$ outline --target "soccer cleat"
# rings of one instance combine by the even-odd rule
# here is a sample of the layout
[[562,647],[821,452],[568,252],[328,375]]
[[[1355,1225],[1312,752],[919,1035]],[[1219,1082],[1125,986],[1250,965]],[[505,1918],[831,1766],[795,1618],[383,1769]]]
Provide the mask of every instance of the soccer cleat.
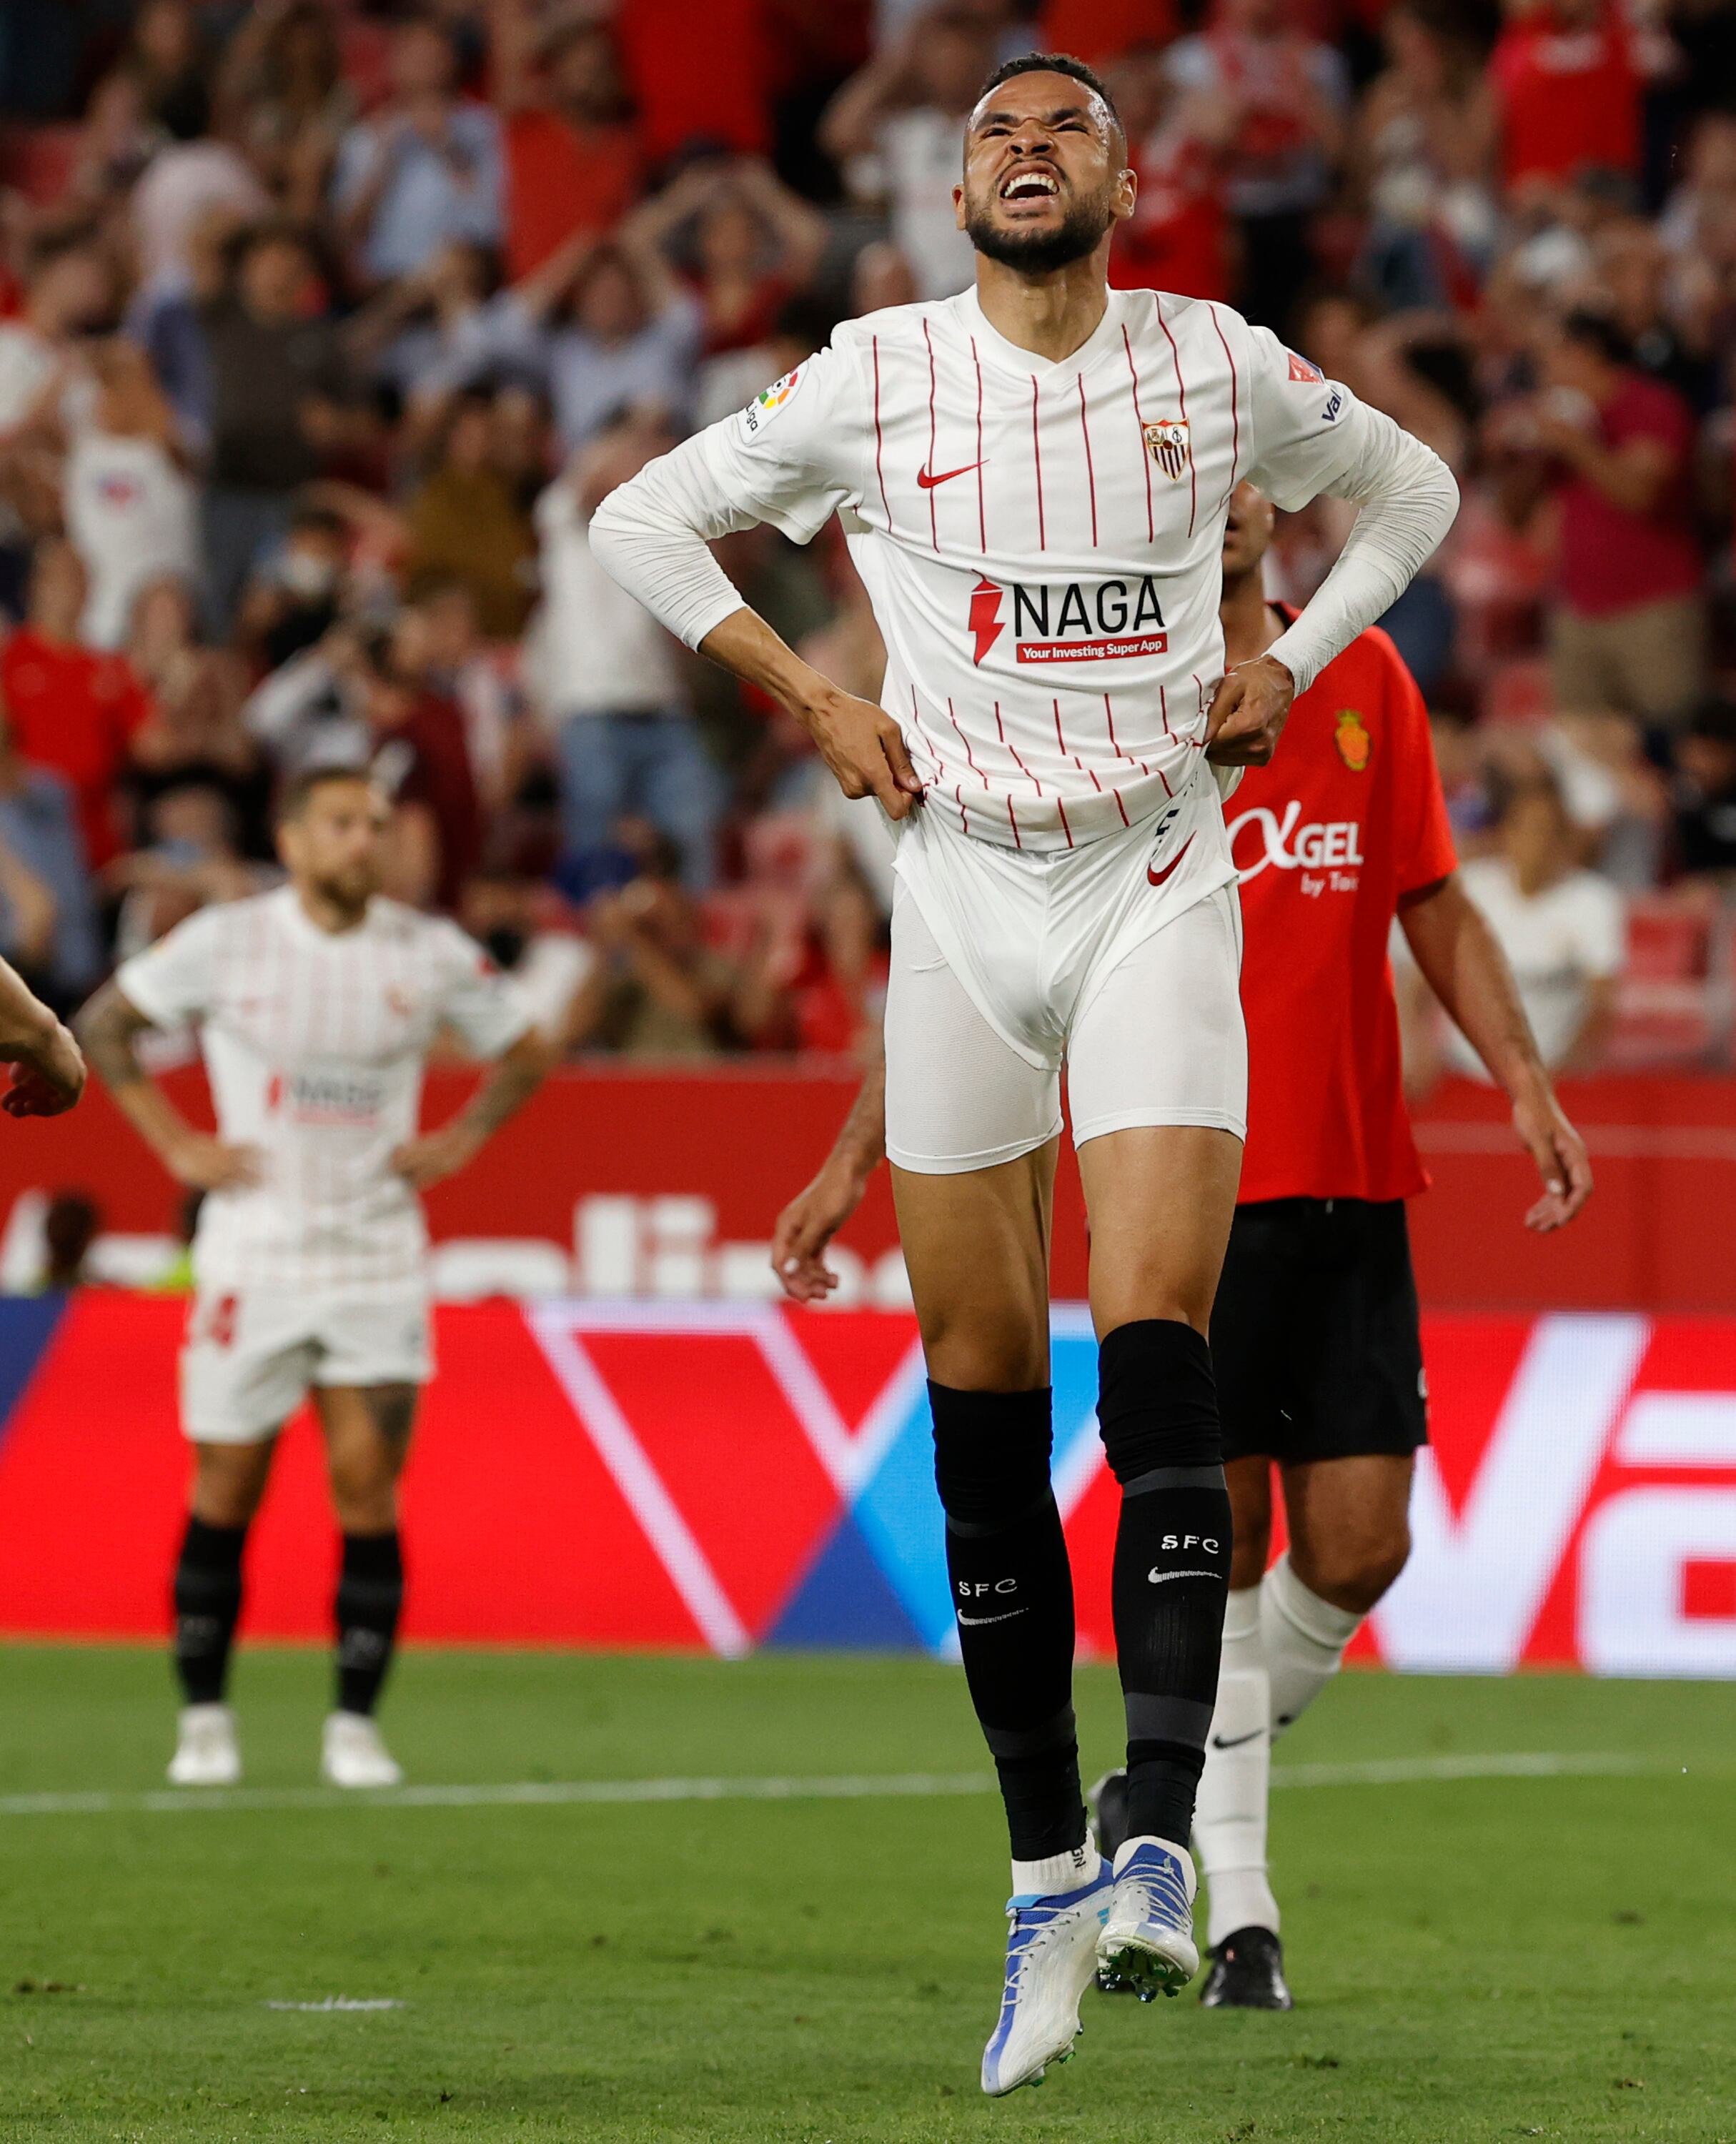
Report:
[[1199,1963],[1193,1933],[1192,1908],[1197,1882],[1191,1857],[1185,1849],[1147,1836],[1125,1841],[1115,1854],[1114,1894],[1106,1924],[1096,1946],[1099,1972],[1129,1984],[1142,2001],[1151,2001],[1159,1993],[1173,1997],[1194,1976]]
[[179,1786],[232,1786],[241,1779],[241,1764],[236,1734],[234,1713],[225,1703],[205,1703],[185,1706],[179,1714],[177,1745],[166,1772],[170,1784]]
[[1016,1894],[1007,1905],[1009,1924],[1003,1998],[998,2024],[984,2052],[981,2087],[989,2096],[1002,2096],[1024,2085],[1040,2084],[1048,2062],[1069,2060],[1080,2026],[1079,2003],[1094,1971],[1097,1943],[1112,1892],[1112,1874],[1103,1862],[1087,1884],[1063,1894]]
[[327,1717],[324,1728],[320,1773],[325,1782],[345,1789],[394,1787],[402,1782],[403,1772],[385,1747],[377,1725],[370,1716],[338,1710]]
[[1199,1998],[1203,2007],[1287,2011],[1293,2008],[1293,1999],[1283,1974],[1282,1943],[1277,1933],[1257,1925],[1233,1931],[1210,1952],[1211,1967]]

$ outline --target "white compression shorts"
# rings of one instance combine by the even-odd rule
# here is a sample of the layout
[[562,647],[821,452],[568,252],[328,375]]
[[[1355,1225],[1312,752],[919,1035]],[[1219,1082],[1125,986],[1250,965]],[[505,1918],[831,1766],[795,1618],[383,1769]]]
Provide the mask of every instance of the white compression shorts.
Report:
[[1145,1125],[1199,1124],[1245,1136],[1247,1055],[1239,993],[1242,923],[1234,881],[1215,874],[1209,844],[1199,861],[1204,887],[1148,928],[1129,907],[1128,888],[1145,883],[1153,834],[1150,823],[1075,853],[1023,857],[949,836],[939,856],[927,841],[919,870],[901,838],[886,1014],[886,1151],[894,1164],[919,1174],[946,1174],[995,1166],[1039,1149],[1061,1131],[1060,1080],[1064,1064],[1075,1147],[1113,1131]]

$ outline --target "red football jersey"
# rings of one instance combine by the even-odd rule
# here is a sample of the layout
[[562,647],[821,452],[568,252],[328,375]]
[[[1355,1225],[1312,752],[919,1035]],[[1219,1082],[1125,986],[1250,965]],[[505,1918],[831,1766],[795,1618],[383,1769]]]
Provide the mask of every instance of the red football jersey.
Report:
[[1397,1013],[1388,952],[1389,930],[1401,896],[1439,881],[1456,869],[1456,855],[1422,696],[1386,634],[1366,630],[1298,697],[1271,766],[1249,769],[1226,809],[1246,924],[1242,992],[1250,1045],[1249,1126],[1239,1194],[1242,1203],[1294,1196],[1394,1200],[1426,1186],[1403,1100]]

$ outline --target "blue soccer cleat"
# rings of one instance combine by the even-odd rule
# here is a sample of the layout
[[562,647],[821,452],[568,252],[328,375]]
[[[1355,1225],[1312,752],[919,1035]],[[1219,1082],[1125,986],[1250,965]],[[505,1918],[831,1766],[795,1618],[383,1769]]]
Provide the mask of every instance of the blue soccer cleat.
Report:
[[1143,1837],[1126,1840],[1115,1853],[1114,1894],[1105,1926],[1098,1943],[1096,1962],[1099,1970],[1148,2002],[1159,1993],[1173,1997],[1195,1976],[1200,1963],[1193,1931],[1193,1903],[1198,1883],[1191,1857],[1185,1849],[1154,1838]]
[[990,2096],[1002,2096],[1021,2086],[1039,2084],[1049,2062],[1069,2060],[1080,2027],[1079,2004],[1096,1969],[1098,1942],[1113,1892],[1113,1871],[1092,1849],[1097,1871],[1083,1886],[1064,1893],[1015,1895],[1008,1903],[1009,1924],[1003,2000],[997,2026],[984,2052],[981,2088]]

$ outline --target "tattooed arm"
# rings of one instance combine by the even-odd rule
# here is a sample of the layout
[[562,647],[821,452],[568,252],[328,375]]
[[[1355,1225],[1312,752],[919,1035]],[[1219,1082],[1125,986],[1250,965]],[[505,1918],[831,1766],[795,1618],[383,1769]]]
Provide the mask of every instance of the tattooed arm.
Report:
[[139,1064],[136,1046],[138,1035],[152,1025],[112,980],[102,987],[78,1015],[74,1026],[92,1065],[130,1122],[175,1179],[188,1187],[211,1192],[257,1182],[260,1162],[256,1150],[201,1133],[186,1121]]

